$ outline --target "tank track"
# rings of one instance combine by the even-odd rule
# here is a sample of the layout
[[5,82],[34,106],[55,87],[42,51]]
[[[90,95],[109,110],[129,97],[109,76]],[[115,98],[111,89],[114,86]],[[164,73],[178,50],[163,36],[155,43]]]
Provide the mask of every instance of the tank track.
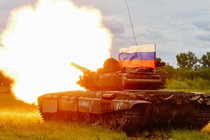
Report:
[[[121,111],[113,113],[107,113],[102,115],[103,122],[99,122],[95,123],[91,122],[87,125],[96,126],[98,125],[106,128],[113,129],[121,131],[129,132],[134,130],[146,124],[143,121],[143,116],[141,112],[136,108],[136,109],[129,110],[125,111]],[[41,108],[39,108],[40,113],[42,117],[45,122],[54,121],[60,121],[69,123],[73,123],[77,122],[82,123],[81,120],[82,119],[75,119],[78,121],[73,121],[69,118],[67,118],[71,116],[67,116],[67,113],[61,113],[63,114],[57,113],[43,113]],[[110,123],[108,127],[105,123],[105,117],[111,114],[115,117],[116,121],[116,125],[112,126],[110,126],[111,124]],[[82,117],[80,116],[79,116],[80,118]],[[100,115],[99,113],[98,115]]]
[[70,123],[77,122],[94,126],[99,125],[113,129],[122,130],[128,132],[141,128],[152,128],[157,126],[166,127],[170,127],[174,128],[179,127],[183,127],[200,129],[209,123],[210,119],[210,95],[206,94],[187,93],[183,92],[163,91],[120,91],[120,94],[124,95],[128,94],[132,96],[135,100],[142,100],[146,101],[151,102],[150,106],[134,106],[130,109],[126,110],[121,110],[112,112],[108,112],[100,114],[83,113],[79,112],[61,111],[58,110],[57,113],[43,113],[41,106],[39,109],[41,115],[44,121],[51,121],[49,120],[58,121],[64,121]]
[[[120,121],[118,120],[116,121],[117,125],[113,127],[114,126],[105,126],[104,124],[104,120],[103,122],[95,123],[96,124],[91,123],[92,126],[98,125],[110,128],[111,129],[122,130],[127,133],[133,132],[133,131],[138,129],[139,130],[143,128],[145,129],[157,128],[157,126],[163,128],[169,127],[169,125],[168,124],[154,123],[154,120],[152,124],[148,125],[144,120],[145,118],[141,115],[139,114],[141,113],[135,110],[131,110],[133,111],[127,111],[123,113],[126,114],[126,117],[121,119]],[[196,129],[200,129],[205,126],[210,122],[210,111],[203,111],[198,114],[194,116],[194,119],[186,124],[184,124],[184,127]],[[66,115],[59,115],[58,113],[54,114],[46,113],[48,114],[42,113],[40,110],[40,113],[42,117],[45,122],[52,121],[63,121],[68,123],[72,123],[69,118],[66,118]],[[181,127],[181,125],[175,125],[171,124],[170,127],[174,128]],[[105,115],[106,117],[106,114],[103,114],[103,120]],[[75,122],[77,121],[72,121]],[[154,127],[151,127],[152,126]]]
[[118,130],[122,130],[128,134],[133,132],[135,130],[144,126],[145,124],[144,120],[143,119],[143,115],[141,111],[139,110],[137,109],[139,108],[135,108],[124,112],[125,118],[123,122],[124,123],[119,123],[119,125]]
[[192,127],[195,128],[199,128],[199,129],[203,127],[209,123],[210,121],[210,110],[208,110],[204,108],[201,110],[200,110],[198,114],[194,115],[194,120],[191,124]]
[[203,108],[205,109],[200,110],[196,113],[198,114],[193,115],[188,122],[180,123],[178,120],[172,123],[161,123],[157,122],[152,118],[148,118],[141,114],[143,113],[137,109],[133,109],[125,112],[126,116],[126,119],[125,119],[123,124],[119,125],[118,129],[122,130],[129,133],[137,129],[141,130],[142,128],[147,129],[160,128],[183,128],[196,129],[200,129],[207,125],[210,121],[210,110]]
[[[151,91],[150,93],[146,92],[145,94],[143,91],[142,95],[143,99],[151,102],[152,104],[152,114],[147,114],[147,116],[145,116],[145,112],[142,112],[142,110],[138,108],[135,108],[130,110],[126,112],[126,116],[127,120],[126,121],[121,128],[125,128],[123,129],[128,130],[144,127],[142,128],[153,128],[157,126],[160,127],[164,128],[168,127],[177,128],[185,128],[200,129],[206,125],[210,122],[210,95],[206,94],[189,93],[181,92],[165,91],[167,92],[155,91]],[[162,108],[170,103],[174,103],[162,112],[165,114],[168,113],[170,117],[168,118],[158,118],[154,114],[155,111],[158,111],[159,115]],[[184,105],[189,105],[187,104],[191,104],[191,106],[187,107]],[[157,92],[158,94],[155,93]]]

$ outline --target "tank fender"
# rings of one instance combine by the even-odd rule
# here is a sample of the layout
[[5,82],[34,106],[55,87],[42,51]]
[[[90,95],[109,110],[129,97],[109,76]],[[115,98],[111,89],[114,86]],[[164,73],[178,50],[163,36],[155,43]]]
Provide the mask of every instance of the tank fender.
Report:
[[56,113],[58,109],[58,95],[54,94],[56,95],[53,94],[53,95],[48,94],[50,95],[46,95],[40,98],[43,98],[41,99],[40,99],[42,111],[46,113]]
[[130,110],[133,106],[143,104],[153,104],[151,102],[143,100],[129,100],[128,105],[128,107]]
[[197,96],[194,96],[189,99],[190,101],[194,101],[198,100],[201,96],[199,95],[195,95]]
[[58,103],[59,110],[72,111],[77,111],[77,101],[79,96],[67,96],[63,95],[65,96],[60,96],[59,101],[59,105]]
[[112,100],[112,107],[110,107],[116,111],[117,110],[124,110],[131,109],[133,106],[143,104],[151,104],[151,102],[143,100]]
[[196,95],[189,99],[191,101],[196,101],[200,104],[205,103],[208,107],[210,104],[210,97],[208,95],[196,93],[194,93],[199,95]]
[[174,96],[173,94],[171,95],[170,96],[165,98],[163,97],[160,98],[165,101],[168,100],[172,99]]
[[206,105],[209,106],[210,104],[210,97],[206,95],[203,95],[203,99]]

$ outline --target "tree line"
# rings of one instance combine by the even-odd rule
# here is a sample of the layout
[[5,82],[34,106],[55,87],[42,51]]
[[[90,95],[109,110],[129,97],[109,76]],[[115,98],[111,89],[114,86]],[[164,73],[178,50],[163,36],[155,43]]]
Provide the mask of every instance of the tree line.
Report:
[[198,57],[195,55],[196,54],[190,51],[186,52],[188,53],[181,53],[177,55],[176,54],[177,64],[180,68],[185,68],[196,69],[201,67],[202,68],[210,68],[210,52],[206,52],[206,54],[202,55],[202,56],[199,60]]
[[[156,71],[157,71],[157,73],[168,79],[168,87],[173,88],[192,89],[197,89],[201,90],[205,89],[210,89],[210,52],[206,52],[201,58],[198,58],[193,52],[189,51],[186,53],[181,53],[176,55],[177,64],[178,68],[175,68],[169,65],[166,65],[162,67],[158,67]],[[157,60],[157,64],[162,63],[164,63],[159,57]]]

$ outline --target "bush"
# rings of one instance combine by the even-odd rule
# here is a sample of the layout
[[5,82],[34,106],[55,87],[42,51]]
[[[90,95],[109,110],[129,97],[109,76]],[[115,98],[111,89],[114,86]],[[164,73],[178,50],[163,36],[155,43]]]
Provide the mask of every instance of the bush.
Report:
[[200,78],[198,78],[192,82],[195,83],[192,85],[196,88],[194,89],[199,89],[203,90],[210,89],[210,81],[209,80],[205,80]]
[[166,86],[167,88],[172,89],[189,89],[189,86],[187,85],[188,84],[183,81],[179,80],[168,80],[168,82]]
[[205,90],[210,89],[210,82],[209,80],[205,80],[201,78],[195,78],[197,79],[189,80],[191,79],[175,80],[169,80],[166,86],[168,87],[166,88],[173,89],[186,89],[201,90]]

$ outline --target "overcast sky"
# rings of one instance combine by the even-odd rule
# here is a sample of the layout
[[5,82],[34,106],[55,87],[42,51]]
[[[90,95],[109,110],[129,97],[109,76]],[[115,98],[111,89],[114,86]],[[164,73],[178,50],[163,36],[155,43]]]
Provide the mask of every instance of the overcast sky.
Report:
[[[163,60],[171,65],[176,66],[176,55],[182,52],[186,52],[191,51],[195,53],[199,58],[208,51],[210,51],[210,0],[141,0],[127,0],[131,15],[136,36],[137,42],[139,44],[155,43],[157,46],[157,57],[163,58]],[[128,13],[126,7],[125,0],[73,0],[77,5],[82,6],[87,5],[92,6],[100,10],[104,18],[104,24],[110,29],[114,36],[113,41],[113,45],[112,56],[117,58],[117,52],[119,47],[127,47],[135,44],[130,24]],[[36,1],[34,0],[0,0],[0,34],[5,27],[11,10],[22,5],[33,3]]]

